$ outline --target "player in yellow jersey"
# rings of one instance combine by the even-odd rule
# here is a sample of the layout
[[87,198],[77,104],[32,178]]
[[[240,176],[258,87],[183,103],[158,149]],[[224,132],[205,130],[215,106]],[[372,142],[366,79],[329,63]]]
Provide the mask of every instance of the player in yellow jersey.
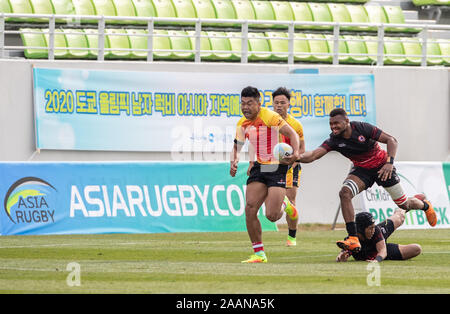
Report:
[[[269,109],[261,107],[260,94],[257,88],[249,86],[243,89],[241,93],[241,110],[244,116],[238,121],[235,139],[230,162],[230,174],[233,178],[236,174],[239,160],[239,153],[246,139],[250,142],[249,149],[254,151],[257,159],[252,167],[247,181],[245,214],[247,230],[255,253],[243,263],[255,263],[268,262],[262,242],[262,231],[260,222],[257,216],[260,207],[265,202],[266,216],[270,221],[275,222],[283,216],[282,207],[286,193],[286,176],[288,167],[298,159],[299,153],[299,141],[297,133],[283,119],[280,115]],[[280,161],[272,156],[273,147],[278,143],[280,134],[289,139],[293,148],[293,153]],[[295,208],[288,203],[284,210],[293,217],[298,216]]]
[[[274,111],[281,115],[282,118],[295,130],[299,137],[299,153],[302,154],[305,150],[305,144],[302,124],[287,112],[290,106],[290,91],[283,87],[281,87],[272,93]],[[299,208],[296,205],[296,198],[298,187],[300,182],[301,166],[296,160],[288,171],[286,181],[286,196],[294,207]],[[296,246],[296,236],[298,221],[298,219],[292,219],[286,214],[286,219],[288,226],[287,246]],[[289,138],[285,138],[283,141],[291,145]]]

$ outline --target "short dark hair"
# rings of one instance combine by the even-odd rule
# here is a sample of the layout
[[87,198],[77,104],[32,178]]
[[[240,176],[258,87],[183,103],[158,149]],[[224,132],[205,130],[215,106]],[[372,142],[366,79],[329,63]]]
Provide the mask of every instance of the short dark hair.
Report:
[[260,94],[257,88],[252,86],[246,86],[241,92],[241,97],[251,97],[255,98],[259,100],[260,98]]
[[291,94],[287,88],[283,87],[279,87],[279,88],[275,90],[272,94],[272,98],[276,98],[274,97],[282,95],[286,96],[286,97],[289,101],[291,97]]
[[339,115],[344,115],[342,116],[347,117],[347,114],[345,110],[341,108],[337,108],[333,109],[330,113],[329,116],[332,117]]

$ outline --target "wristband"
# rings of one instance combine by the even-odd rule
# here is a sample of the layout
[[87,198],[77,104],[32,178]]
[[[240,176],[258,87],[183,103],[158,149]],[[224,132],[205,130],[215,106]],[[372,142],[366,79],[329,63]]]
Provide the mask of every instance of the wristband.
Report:
[[388,159],[387,163],[392,164],[394,163],[394,157],[390,157],[392,156],[388,157]]
[[375,260],[378,262],[384,261],[383,260],[382,256],[378,256],[380,255],[376,256]]

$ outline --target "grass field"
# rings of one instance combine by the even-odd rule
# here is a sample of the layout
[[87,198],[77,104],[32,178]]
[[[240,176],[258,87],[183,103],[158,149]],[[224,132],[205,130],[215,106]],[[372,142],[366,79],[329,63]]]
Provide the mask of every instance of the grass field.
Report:
[[[239,263],[252,253],[247,234],[243,232],[217,233],[139,234],[78,235],[44,236],[5,236],[0,238],[0,293],[159,293],[182,294],[186,293],[203,294],[267,293],[272,294],[299,293],[450,293],[450,230],[398,230],[389,241],[402,244],[413,243],[421,244],[423,251],[421,255],[410,261],[384,261],[380,266],[380,286],[369,286],[366,279],[370,273],[365,262],[350,261],[346,263],[335,263],[335,257],[339,251],[333,242],[345,236],[345,231],[333,231],[302,227],[298,234],[298,245],[294,248],[285,247],[286,230],[263,233],[264,246],[269,259],[269,263],[248,265]],[[69,286],[66,277],[74,278],[66,267],[71,261],[79,264],[80,286]]]

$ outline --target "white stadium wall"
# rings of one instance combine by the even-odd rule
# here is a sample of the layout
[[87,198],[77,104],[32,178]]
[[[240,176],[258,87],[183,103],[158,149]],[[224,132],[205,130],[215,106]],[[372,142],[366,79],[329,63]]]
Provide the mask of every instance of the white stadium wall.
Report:
[[[311,68],[318,69],[320,74],[372,73],[375,79],[376,115],[377,125],[386,132],[396,137],[399,142],[399,148],[396,161],[444,161],[448,158],[450,150],[450,70],[443,68],[346,66],[316,65],[297,65],[293,66],[281,65],[247,64],[216,64],[120,62],[62,61],[0,60],[0,161],[86,161],[143,160],[171,160],[171,152],[128,152],[94,151],[46,150],[36,152],[32,92],[32,67],[64,68],[141,71],[207,72],[246,73],[251,76],[261,73],[286,73],[299,68]],[[333,223],[338,205],[338,191],[350,167],[350,162],[338,154],[330,153],[320,160],[312,164],[303,165],[301,184],[297,200],[300,210],[300,222],[305,223]],[[308,130],[304,130],[307,142],[308,138]],[[338,222],[343,222],[340,215]]]

